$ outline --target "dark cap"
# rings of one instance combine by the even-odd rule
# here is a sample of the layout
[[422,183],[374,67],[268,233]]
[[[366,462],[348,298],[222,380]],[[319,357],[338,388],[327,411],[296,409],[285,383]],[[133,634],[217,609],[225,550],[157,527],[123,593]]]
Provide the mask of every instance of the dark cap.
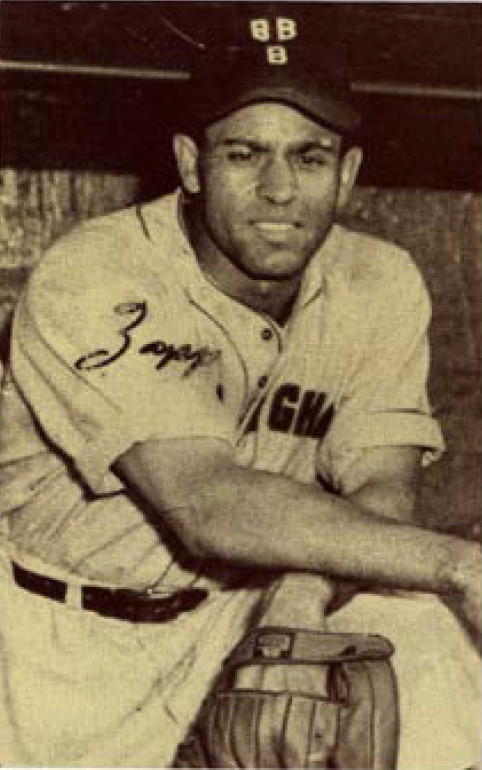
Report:
[[242,19],[242,28],[236,45],[228,49],[219,48],[205,52],[194,71],[192,83],[196,106],[200,111],[200,123],[208,125],[240,108],[256,103],[269,101],[280,102],[296,108],[311,118],[342,133],[350,133],[357,129],[360,119],[350,91],[346,48],[340,40],[335,40],[331,30],[317,36],[306,30],[306,19],[292,13],[291,5],[277,14],[260,12]]

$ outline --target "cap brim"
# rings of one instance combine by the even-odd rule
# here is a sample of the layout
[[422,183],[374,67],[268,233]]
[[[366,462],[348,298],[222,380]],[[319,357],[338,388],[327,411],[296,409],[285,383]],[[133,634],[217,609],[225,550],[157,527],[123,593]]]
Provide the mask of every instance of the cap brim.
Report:
[[328,126],[343,133],[352,133],[359,127],[360,117],[357,111],[349,105],[327,94],[315,94],[301,91],[289,86],[278,86],[260,84],[244,91],[239,94],[233,94],[232,99],[224,100],[221,104],[215,105],[206,117],[212,122],[219,120],[237,110],[256,103],[271,102],[281,103],[295,108],[315,121]]
[[207,53],[193,74],[193,95],[203,116],[204,125],[226,116],[240,108],[260,102],[280,102],[296,108],[315,121],[329,126],[342,133],[354,132],[360,124],[360,117],[354,106],[344,55],[344,49],[337,44],[329,45],[325,42],[321,47],[311,48],[298,45],[287,47],[284,60],[277,64],[270,60],[264,45],[231,50],[228,54],[214,51]]

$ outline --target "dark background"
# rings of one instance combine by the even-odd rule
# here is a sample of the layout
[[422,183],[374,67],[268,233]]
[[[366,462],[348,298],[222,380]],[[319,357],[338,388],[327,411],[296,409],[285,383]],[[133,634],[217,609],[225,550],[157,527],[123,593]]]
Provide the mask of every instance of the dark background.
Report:
[[[152,163],[153,147],[158,153],[181,111],[196,110],[185,95],[196,41],[212,46],[236,45],[238,28],[251,12],[264,7],[262,3],[230,2],[27,2],[20,0],[1,0],[1,71],[2,156],[4,165],[28,164],[34,167],[128,169],[146,172]],[[362,184],[425,186],[441,189],[480,189],[482,184],[481,158],[482,60],[482,6],[475,3],[295,3],[304,14],[313,33],[312,43],[319,46],[332,26],[344,36],[350,53],[353,90],[365,118],[362,138],[366,155]],[[165,152],[166,170],[170,155]]]

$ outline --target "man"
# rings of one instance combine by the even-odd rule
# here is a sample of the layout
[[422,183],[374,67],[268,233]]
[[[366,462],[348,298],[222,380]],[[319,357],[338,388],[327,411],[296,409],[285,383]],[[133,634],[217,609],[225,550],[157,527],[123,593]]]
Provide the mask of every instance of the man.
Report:
[[[9,370],[2,394],[1,469],[3,526],[1,595],[2,693],[0,720],[2,764],[121,766],[170,764],[224,658],[248,627],[264,579],[290,572],[269,596],[265,620],[325,628],[325,615],[337,603],[337,582],[352,581],[364,590],[327,619],[328,628],[383,633],[394,643],[401,712],[399,770],[462,770],[477,761],[478,658],[465,628],[434,595],[455,593],[464,624],[480,632],[480,551],[477,545],[422,529],[412,523],[416,467],[441,449],[441,436],[426,401],[428,298],[419,274],[404,251],[373,238],[355,234],[333,224],[356,180],[362,152],[347,139],[358,119],[324,50],[323,76],[310,79],[305,54],[284,40],[302,36],[295,22],[255,19],[248,26],[252,47],[206,96],[204,114],[195,131],[176,134],[174,146],[183,192],[85,224],[53,246],[34,274],[16,310]],[[279,44],[266,43],[269,22],[278,30]]]

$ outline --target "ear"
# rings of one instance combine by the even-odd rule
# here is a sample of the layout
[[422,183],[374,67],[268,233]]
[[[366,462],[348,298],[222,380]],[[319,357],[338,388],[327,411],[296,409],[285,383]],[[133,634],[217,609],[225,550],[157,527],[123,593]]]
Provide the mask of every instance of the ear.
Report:
[[199,153],[198,148],[194,140],[188,136],[183,134],[176,134],[173,139],[173,148],[177,166],[183,188],[190,194],[197,194],[200,190],[200,180],[198,170],[198,163]]
[[361,165],[363,156],[361,148],[357,146],[353,146],[347,150],[342,159],[340,173],[340,183],[337,204],[337,209],[340,210],[346,205],[356,181],[359,169]]

